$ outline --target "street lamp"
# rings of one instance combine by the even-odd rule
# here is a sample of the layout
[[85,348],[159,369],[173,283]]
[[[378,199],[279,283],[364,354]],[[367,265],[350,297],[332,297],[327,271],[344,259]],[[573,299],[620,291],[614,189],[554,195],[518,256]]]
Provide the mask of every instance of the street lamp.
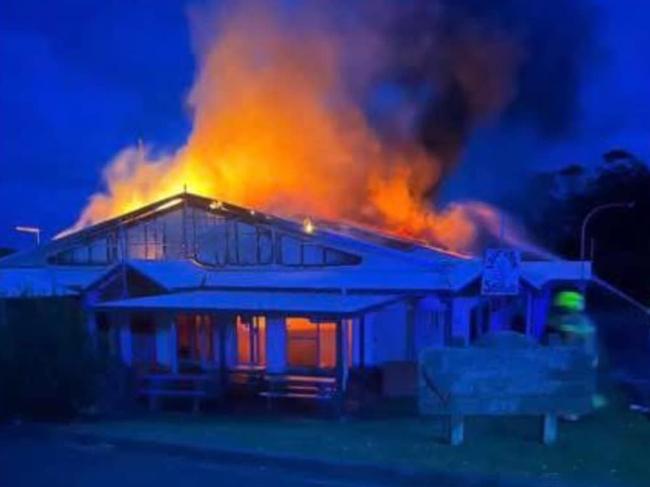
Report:
[[37,246],[40,245],[40,237],[41,229],[37,227],[25,226],[17,226],[16,225],[15,230],[19,232],[32,234],[35,235],[36,242]]
[[580,253],[580,260],[584,262],[586,257],[586,232],[587,226],[591,219],[598,213],[603,210],[611,208],[625,208],[630,209],[635,206],[635,202],[619,202],[617,203],[611,203],[600,205],[594,208],[587,214],[583,220],[581,228]]
[[586,291],[585,269],[586,249],[586,235],[587,225],[596,214],[604,210],[612,208],[623,208],[630,209],[635,206],[635,202],[616,202],[614,203],[610,203],[597,206],[590,210],[583,220],[581,228],[580,249],[581,276],[583,293]]

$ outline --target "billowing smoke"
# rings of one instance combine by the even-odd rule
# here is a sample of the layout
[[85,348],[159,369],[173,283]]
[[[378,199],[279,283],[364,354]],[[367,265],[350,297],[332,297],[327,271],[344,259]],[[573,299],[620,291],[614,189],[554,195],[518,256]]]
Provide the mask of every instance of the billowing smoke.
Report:
[[[562,130],[574,109],[570,99],[579,71],[579,51],[570,41],[583,38],[565,35],[563,28],[544,20],[544,36],[536,25],[547,17],[545,11],[522,2],[501,0],[488,3],[470,0],[369,0],[364,2],[328,1],[238,1],[218,3],[216,14],[202,7],[192,11],[199,70],[188,99],[194,126],[186,144],[173,154],[153,157],[147,146],[123,149],[105,171],[107,191],[93,196],[76,226],[86,225],[180,191],[184,185],[200,194],[286,215],[304,213],[328,219],[341,219],[362,223],[458,250],[474,250],[483,230],[492,231],[499,219],[497,212],[480,202],[466,202],[435,208],[436,193],[458,160],[474,128],[504,116],[517,118],[543,130]],[[571,87],[544,90],[532,74],[540,74],[543,82],[561,81]],[[538,60],[545,66],[557,64],[563,73],[539,73]],[[545,45],[558,52],[557,57],[542,50]],[[563,10],[580,17],[580,8]],[[550,96],[541,103],[536,96]]]
[[[590,64],[594,46],[595,12],[592,4],[585,0],[557,0],[552,3],[514,0],[409,0],[401,2],[368,2],[374,15],[369,16],[381,29],[387,52],[386,63],[375,82],[390,85],[401,94],[403,105],[395,104],[393,111],[385,111],[380,115],[397,121],[405,111],[404,105],[417,108],[412,111],[412,132],[443,167],[446,174],[455,166],[468,139],[477,126],[503,119],[526,125],[546,137],[562,136],[571,130],[579,111],[579,95],[583,74]],[[376,123],[395,128],[392,122],[384,120]]]

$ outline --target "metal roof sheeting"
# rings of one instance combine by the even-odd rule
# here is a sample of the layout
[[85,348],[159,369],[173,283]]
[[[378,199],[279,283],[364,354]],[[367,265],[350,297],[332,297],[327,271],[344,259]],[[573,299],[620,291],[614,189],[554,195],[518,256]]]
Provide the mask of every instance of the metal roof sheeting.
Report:
[[[207,268],[189,261],[129,261],[128,265],[163,288],[171,291],[195,289],[216,289],[316,291],[340,291],[390,293],[398,293],[416,291],[458,291],[481,276],[481,260],[459,260],[436,270],[414,270],[409,268],[402,270],[374,270],[369,266],[346,266],[314,269],[304,268],[289,269],[285,267],[229,268],[219,269]],[[0,297],[76,295],[111,271],[105,268],[93,268],[52,266],[0,268]],[[578,281],[592,279],[591,264],[567,261],[522,262],[520,278],[537,289],[553,281]]]
[[241,291],[194,291],[136,298],[100,303],[95,306],[99,310],[159,310],[261,312],[304,313],[349,315],[391,304],[398,300],[397,296],[375,295],[348,295],[329,293],[263,292]]
[[314,290],[343,290],[376,292],[404,292],[413,291],[458,290],[480,276],[481,262],[477,260],[459,260],[444,266],[439,266],[435,269],[374,269],[370,266],[349,266],[314,268],[300,268],[292,269],[287,267],[211,268],[204,267],[190,261],[130,261],[128,265],[164,288],[170,290],[201,288],[281,289]]
[[552,281],[569,281],[578,282],[582,280],[590,281],[592,278],[592,269],[591,262],[571,261],[557,260],[559,261],[532,261],[522,262],[521,267],[521,278],[536,288],[540,288]]
[[[482,276],[482,261],[478,259],[471,260],[457,259],[444,266],[438,265],[436,269],[375,269],[367,265],[318,268],[258,267],[210,268],[199,265],[191,261],[130,261],[128,265],[168,290],[199,288],[283,289],[312,290],[342,290],[376,292],[441,291],[458,291]],[[521,279],[537,289],[553,281],[569,281],[592,280],[591,262],[559,261],[530,261],[522,262],[520,271]]]
[[101,268],[87,268],[35,267],[33,268],[0,268],[0,298],[43,297],[78,295],[91,283],[107,271]]

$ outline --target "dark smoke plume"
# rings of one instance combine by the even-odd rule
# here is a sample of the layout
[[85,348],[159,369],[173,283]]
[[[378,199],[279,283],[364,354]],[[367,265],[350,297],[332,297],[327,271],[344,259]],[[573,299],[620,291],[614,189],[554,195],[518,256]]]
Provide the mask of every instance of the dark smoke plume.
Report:
[[413,0],[400,2],[370,2],[364,15],[374,20],[385,35],[388,60],[376,82],[391,82],[400,87],[419,107],[413,133],[438,160],[447,172],[452,169],[473,129],[498,117],[530,127],[547,137],[561,136],[570,131],[578,109],[579,92],[583,74],[589,63],[593,45],[595,25],[595,14],[586,0],[557,0],[551,3],[519,0]]

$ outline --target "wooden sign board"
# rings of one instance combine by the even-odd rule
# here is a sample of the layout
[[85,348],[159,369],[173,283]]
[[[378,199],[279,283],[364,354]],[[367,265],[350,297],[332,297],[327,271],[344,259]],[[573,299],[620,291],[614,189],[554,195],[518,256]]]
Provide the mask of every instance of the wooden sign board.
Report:
[[502,248],[495,249],[487,249],[484,258],[483,264],[482,285],[482,294],[487,295],[517,295],[519,292],[520,270],[520,252],[514,249]]
[[590,411],[595,387],[595,371],[592,365],[592,358],[580,348],[569,346],[540,346],[513,332],[504,332],[488,336],[484,345],[461,348],[427,349],[421,354],[419,372],[419,408],[422,415],[447,415],[460,418],[465,415],[538,415],[555,417],[562,414],[582,415]]

